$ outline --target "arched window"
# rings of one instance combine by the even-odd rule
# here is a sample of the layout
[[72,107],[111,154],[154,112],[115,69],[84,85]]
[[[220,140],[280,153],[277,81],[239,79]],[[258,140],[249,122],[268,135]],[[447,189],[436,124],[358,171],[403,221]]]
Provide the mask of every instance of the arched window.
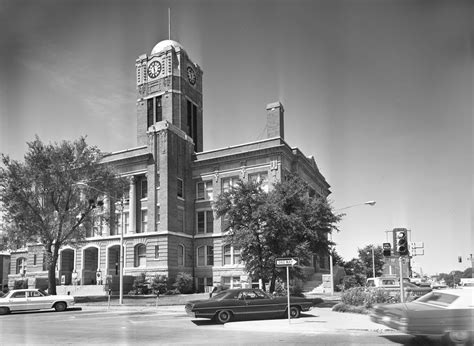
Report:
[[22,257],[21,257],[16,260],[16,274],[22,274],[22,275],[26,273],[27,265],[26,258]]
[[146,267],[146,246],[143,244],[139,244],[135,246],[135,267]]
[[185,264],[185,249],[184,245],[180,244],[178,246],[178,266],[184,266]]

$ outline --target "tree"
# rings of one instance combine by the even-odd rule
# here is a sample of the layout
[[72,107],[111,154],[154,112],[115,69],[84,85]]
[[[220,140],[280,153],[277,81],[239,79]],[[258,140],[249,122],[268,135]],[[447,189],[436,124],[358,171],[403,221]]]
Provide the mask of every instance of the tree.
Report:
[[331,252],[333,259],[333,264],[336,265],[343,267],[345,266],[345,262],[342,256],[339,255],[334,247],[333,247],[331,251]]
[[383,250],[381,246],[368,245],[363,248],[358,250],[359,254],[359,258],[365,269],[365,273],[367,277],[373,277],[372,248],[374,249],[375,274],[375,275],[380,277],[383,272],[384,261]]
[[[365,272],[366,270],[361,260],[356,258],[354,258],[344,264],[344,269],[347,275],[353,278],[352,282],[354,286],[355,285],[361,286],[365,286],[366,278]],[[350,287],[345,287],[348,288]]]
[[467,268],[463,271],[462,278],[473,278],[474,276],[473,277],[473,272],[472,267],[469,267]]
[[[8,226],[6,230],[10,246],[16,247],[25,245],[32,242],[43,245],[46,257],[50,293],[56,294],[56,283],[55,270],[60,247],[73,244],[85,239],[86,229],[93,224],[96,207],[102,205],[100,198],[117,196],[118,192],[123,191],[124,183],[109,166],[101,163],[103,155],[98,148],[87,144],[84,136],[72,142],[64,141],[57,143],[44,144],[37,136],[34,141],[27,143],[28,149],[24,157],[24,162],[13,160],[7,155],[1,155],[3,165],[0,169],[0,196],[3,207],[5,221]],[[114,219],[104,212],[101,221],[110,223]],[[86,189],[77,184],[87,182]]]
[[440,273],[438,276],[438,280],[444,280],[447,286],[452,287],[456,286],[454,285],[459,285],[460,281],[460,277],[461,278],[463,274],[464,273],[458,270],[454,270],[449,273],[450,274],[444,273]]
[[[328,238],[328,234],[338,230],[336,224],[340,219],[341,215],[334,215],[328,201],[324,198],[317,197],[309,186],[297,176],[289,176],[286,180],[275,184],[273,189],[268,193],[263,191],[260,184],[252,181],[245,183],[241,181],[233,188],[219,196],[214,206],[217,217],[224,217],[228,222],[226,243],[240,249],[243,262],[248,273],[255,279],[261,279],[265,282],[270,281],[270,291],[275,290],[275,280],[285,276],[284,270],[275,267],[275,260],[279,257],[298,257],[301,264],[307,265],[311,264],[311,258],[314,253],[322,253],[329,254],[329,246],[333,244]],[[294,270],[294,276],[301,276],[301,272]]]

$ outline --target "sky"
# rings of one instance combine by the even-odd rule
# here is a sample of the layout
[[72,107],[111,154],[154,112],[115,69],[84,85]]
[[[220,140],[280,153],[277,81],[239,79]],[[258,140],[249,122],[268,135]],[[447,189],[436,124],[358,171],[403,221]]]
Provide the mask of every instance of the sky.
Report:
[[[410,241],[424,243],[424,255],[413,257],[413,270],[427,274],[464,270],[472,264],[466,258],[474,253],[473,172],[473,2],[452,0],[307,0],[191,0],[185,1],[133,0],[0,0],[0,152],[21,160],[30,141],[37,135],[45,142],[73,140],[86,134],[88,143],[108,152],[136,147],[136,99],[135,60],[169,35],[168,8],[171,12],[171,39],[178,41],[203,71],[204,151],[263,139],[267,104],[280,100],[285,110],[285,142],[315,159],[320,171],[331,186],[330,201],[335,210],[346,213],[333,239],[338,253],[347,261],[358,256],[358,249],[371,244],[378,246],[387,241],[387,231],[400,227],[409,229]],[[369,200],[377,201],[374,206],[364,205]]]

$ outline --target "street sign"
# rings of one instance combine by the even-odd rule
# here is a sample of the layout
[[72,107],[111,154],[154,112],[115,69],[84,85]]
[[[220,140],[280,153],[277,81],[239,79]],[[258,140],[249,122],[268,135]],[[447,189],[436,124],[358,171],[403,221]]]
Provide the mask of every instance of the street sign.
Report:
[[292,267],[296,264],[298,263],[298,258],[277,258],[275,261],[276,267]]
[[411,242],[410,245],[411,249],[424,248],[424,243],[422,242]]

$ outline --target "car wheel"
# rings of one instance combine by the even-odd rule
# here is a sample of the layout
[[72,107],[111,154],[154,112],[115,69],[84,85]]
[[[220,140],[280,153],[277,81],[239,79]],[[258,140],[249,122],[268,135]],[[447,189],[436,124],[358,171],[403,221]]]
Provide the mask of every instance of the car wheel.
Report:
[[58,312],[64,311],[68,308],[67,307],[66,303],[62,302],[57,302],[54,306],[55,310]]
[[447,333],[449,335],[447,335],[450,341],[455,344],[464,344],[468,342],[471,338],[471,333],[468,331],[451,331]]
[[0,307],[0,315],[8,314],[10,311],[11,310],[7,307]]
[[230,311],[226,310],[222,310],[218,312],[216,316],[216,319],[218,322],[223,324],[229,322],[232,318],[232,314]]
[[291,306],[290,309],[290,318],[295,318],[295,319],[300,317],[301,311],[299,307],[295,306]]

